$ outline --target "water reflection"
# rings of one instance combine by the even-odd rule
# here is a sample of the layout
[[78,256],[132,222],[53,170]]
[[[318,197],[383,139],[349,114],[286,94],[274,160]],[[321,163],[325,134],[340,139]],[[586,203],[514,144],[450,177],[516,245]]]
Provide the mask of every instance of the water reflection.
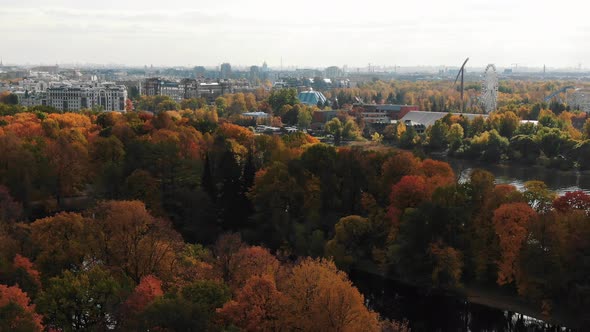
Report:
[[465,181],[473,169],[477,168],[484,169],[492,173],[496,178],[497,183],[507,183],[515,185],[517,188],[522,189],[525,182],[533,180],[540,180],[547,184],[548,187],[560,194],[570,191],[582,190],[590,194],[590,171],[585,171],[581,172],[576,170],[564,171],[555,170],[537,166],[509,165],[499,165],[467,160],[461,160],[449,158],[436,158],[448,162],[457,174],[461,174],[460,181]]
[[379,313],[383,317],[400,321],[407,320],[412,332],[429,331],[447,332],[466,331],[501,331],[520,332],[571,331],[565,328],[548,324],[540,320],[517,313],[507,311],[467,302],[465,299],[436,292],[430,292],[359,271],[353,271],[350,275],[352,281],[365,296],[368,306]]

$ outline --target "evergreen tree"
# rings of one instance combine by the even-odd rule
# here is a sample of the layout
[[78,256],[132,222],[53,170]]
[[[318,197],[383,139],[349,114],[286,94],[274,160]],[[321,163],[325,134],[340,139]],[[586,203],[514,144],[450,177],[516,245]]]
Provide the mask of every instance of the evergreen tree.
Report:
[[201,185],[203,189],[209,196],[212,201],[216,201],[217,196],[217,192],[214,180],[211,172],[211,168],[209,154],[206,154],[204,169],[201,181]]

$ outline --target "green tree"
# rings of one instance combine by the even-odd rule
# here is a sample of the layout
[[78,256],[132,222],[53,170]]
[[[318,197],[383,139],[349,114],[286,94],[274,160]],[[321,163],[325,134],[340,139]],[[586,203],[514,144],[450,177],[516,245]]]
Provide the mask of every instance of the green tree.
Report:
[[193,110],[197,110],[202,108],[206,106],[207,104],[206,100],[203,98],[191,98],[189,99],[185,99],[181,102],[180,107],[184,110],[188,109]]
[[312,110],[311,110],[307,108],[303,108],[303,109],[299,111],[297,118],[297,124],[299,128],[303,128],[306,129],[311,125],[312,119]]
[[409,125],[410,126],[406,126],[406,130],[404,131],[400,137],[400,141],[399,143],[401,148],[410,148],[414,146],[415,144],[415,138],[417,137],[417,133],[413,126]]
[[449,143],[451,150],[455,151],[461,146],[463,139],[464,135],[464,131],[462,126],[457,123],[450,125],[450,127],[447,135],[447,139]]
[[73,272],[67,270],[60,276],[50,279],[48,286],[40,296],[38,302],[39,310],[43,314],[48,325],[56,329],[63,329],[69,331],[106,330],[117,325],[115,318],[115,308],[123,301],[126,290],[106,269],[96,266],[87,271]]
[[256,212],[253,217],[254,221],[255,237],[260,240],[262,240],[272,248],[277,248],[284,243],[288,242],[293,224],[293,223],[300,215],[303,202],[303,189],[297,184],[296,179],[290,175],[287,167],[283,163],[275,162],[272,166],[257,173],[255,183],[249,194]]
[[143,315],[143,319],[145,327],[150,330],[155,329],[165,329],[175,331],[215,331],[219,330],[215,325],[216,309],[220,308],[231,298],[231,293],[228,287],[221,283],[214,281],[205,280],[201,281],[197,281],[184,287],[179,292],[173,292],[157,299],[145,308]]
[[228,103],[226,98],[219,96],[221,97],[219,97],[215,99],[215,103],[216,109],[218,114],[223,117],[227,116],[227,115],[226,111],[228,107]]
[[435,150],[446,149],[448,141],[447,137],[449,132],[449,126],[441,120],[437,120],[433,126],[429,128],[428,137],[428,146]]
[[333,119],[327,122],[325,126],[325,131],[330,134],[333,135],[334,139],[334,144],[339,146],[343,135],[343,127],[341,121],[337,118],[333,118]]
[[293,106],[298,103],[297,94],[297,89],[285,89],[273,90],[269,96],[268,101],[272,109],[274,114],[277,115],[285,105]]
[[362,217],[353,215],[342,218],[335,226],[335,237],[326,243],[325,254],[328,257],[332,257],[339,268],[347,270],[362,259],[366,259],[370,257],[371,251],[373,245],[371,239],[371,224],[367,219]]
[[360,131],[356,123],[353,119],[348,119],[342,128],[342,138],[348,140],[356,140],[361,136]]

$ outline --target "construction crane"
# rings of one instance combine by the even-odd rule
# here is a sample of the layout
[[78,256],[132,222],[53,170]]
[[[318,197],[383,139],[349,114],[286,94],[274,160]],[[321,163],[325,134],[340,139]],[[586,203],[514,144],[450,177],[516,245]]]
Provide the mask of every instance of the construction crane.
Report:
[[461,78],[460,85],[460,88],[461,106],[460,113],[464,112],[464,76],[465,66],[469,59],[470,58],[466,58],[460,69],[454,82],[453,86],[454,88],[460,75]]

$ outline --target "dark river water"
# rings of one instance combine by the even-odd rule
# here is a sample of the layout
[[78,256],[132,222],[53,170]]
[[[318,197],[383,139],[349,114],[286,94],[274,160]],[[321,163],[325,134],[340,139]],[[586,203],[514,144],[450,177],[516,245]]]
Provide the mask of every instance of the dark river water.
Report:
[[[528,332],[537,331],[573,331],[564,327],[552,325],[540,320],[518,313],[468,302],[464,298],[426,291],[377,276],[357,271],[353,271],[350,278],[364,295],[370,307],[384,317],[397,320],[406,320],[413,332],[426,331],[454,332],[459,331],[524,331]],[[495,165],[477,162],[430,156],[432,158],[448,162],[463,181],[468,178],[472,170],[478,168],[484,169],[492,173],[496,178],[497,183],[511,183],[521,190],[526,181],[537,180],[545,182],[550,189],[560,194],[568,191],[583,190],[590,193],[590,172],[569,171],[565,172],[538,167]]]
[[494,308],[469,302],[462,298],[429,291],[406,285],[374,275],[353,270],[350,274],[351,279],[363,294],[369,307],[377,312],[383,317],[400,321],[406,321],[413,332],[429,331],[438,332],[477,331],[505,331],[522,332],[551,331],[573,331],[570,329],[555,325],[518,313]]
[[466,179],[474,168],[484,169],[492,173],[496,178],[496,183],[509,183],[514,185],[521,190],[525,182],[533,180],[539,180],[545,182],[548,187],[560,194],[569,191],[582,190],[590,193],[590,171],[579,171],[575,170],[567,171],[562,171],[536,166],[512,165],[499,165],[473,161],[444,158],[435,158],[448,162],[456,173],[461,175],[461,179]]

